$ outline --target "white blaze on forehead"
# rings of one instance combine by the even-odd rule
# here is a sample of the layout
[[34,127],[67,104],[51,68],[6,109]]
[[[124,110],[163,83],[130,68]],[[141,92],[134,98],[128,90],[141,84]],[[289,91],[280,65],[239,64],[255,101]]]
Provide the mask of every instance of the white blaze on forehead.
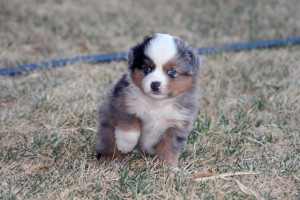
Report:
[[[154,71],[149,74],[143,79],[142,84],[145,92],[149,94],[151,97],[158,98],[162,98],[166,96],[165,91],[166,86],[168,79],[166,74],[163,69],[163,65],[175,57],[177,53],[177,48],[175,43],[173,37],[167,34],[156,34],[152,40],[151,39],[145,50],[145,54],[154,62],[155,66],[155,67]],[[154,82],[159,82],[160,84],[159,91],[160,89],[160,95],[158,95],[152,94],[151,83]]]
[[158,67],[162,67],[163,63],[164,64],[173,58],[174,58],[177,52],[176,44],[175,43],[173,37],[167,34],[155,34],[154,38],[151,40],[150,41],[145,50],[145,54],[153,61],[157,68]]

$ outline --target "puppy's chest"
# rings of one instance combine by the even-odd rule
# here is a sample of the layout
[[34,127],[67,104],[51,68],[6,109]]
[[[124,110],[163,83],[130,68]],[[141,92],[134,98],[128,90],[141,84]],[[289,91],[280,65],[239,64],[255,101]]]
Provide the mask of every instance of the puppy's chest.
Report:
[[131,101],[128,106],[129,112],[136,115],[142,122],[142,128],[144,131],[151,130],[154,132],[159,132],[163,131],[168,128],[182,123],[187,120],[188,116],[184,108],[178,108],[172,101],[156,100],[152,100],[140,98],[136,98],[135,101]]
[[132,95],[128,95],[126,103],[127,111],[132,114],[136,115],[141,121],[141,133],[139,141],[139,145],[142,150],[150,154],[154,154],[154,150],[153,148],[159,141],[162,135],[168,128],[172,127],[176,127],[183,128],[187,121],[191,120],[188,109],[183,108],[176,104],[175,99],[152,99],[145,96],[139,93],[131,93]]
[[161,136],[166,130],[166,129],[175,125],[169,122],[177,121],[178,123],[185,118],[182,114],[179,109],[175,108],[173,104],[169,102],[160,101],[156,102],[155,100],[151,101],[142,98],[138,98],[128,104],[129,112],[136,115],[141,121],[141,135],[139,141],[139,145],[142,151],[146,152],[150,154],[154,154],[154,150],[153,147],[158,143]]

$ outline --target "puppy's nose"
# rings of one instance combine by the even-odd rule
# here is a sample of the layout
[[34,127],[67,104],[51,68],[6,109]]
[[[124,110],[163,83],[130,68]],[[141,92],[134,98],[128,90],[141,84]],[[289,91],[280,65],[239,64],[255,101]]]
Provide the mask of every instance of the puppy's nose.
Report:
[[154,91],[158,91],[159,90],[160,82],[154,81],[156,82],[152,82],[151,85],[151,89]]

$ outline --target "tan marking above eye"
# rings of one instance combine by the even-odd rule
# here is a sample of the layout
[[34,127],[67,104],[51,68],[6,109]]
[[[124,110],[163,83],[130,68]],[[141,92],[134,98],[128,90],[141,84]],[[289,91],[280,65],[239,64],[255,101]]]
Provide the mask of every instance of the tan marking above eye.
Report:
[[163,65],[163,69],[164,71],[168,71],[169,69],[174,68],[177,73],[176,67],[177,63],[176,62],[171,60],[171,61],[168,62]]
[[172,68],[174,68],[176,73],[174,77],[176,77],[180,75],[184,75],[180,69],[179,70],[179,65],[178,65],[179,63],[175,61],[172,60],[168,62],[163,65],[163,70],[167,73],[168,70]]
[[155,65],[151,60],[147,59],[144,60],[144,61],[146,64],[147,65],[152,68],[156,67],[155,66]]

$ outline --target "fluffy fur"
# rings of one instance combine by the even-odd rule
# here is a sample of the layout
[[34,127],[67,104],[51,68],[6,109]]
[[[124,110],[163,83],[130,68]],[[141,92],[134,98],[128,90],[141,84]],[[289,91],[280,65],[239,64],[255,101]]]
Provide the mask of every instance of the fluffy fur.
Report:
[[201,62],[194,49],[181,39],[165,34],[155,34],[154,36],[146,37],[143,42],[131,48],[127,56],[128,62],[128,70],[110,89],[105,100],[100,106],[98,112],[98,123],[97,132],[98,140],[96,147],[97,157],[106,160],[113,160],[136,149],[150,155],[157,156],[160,162],[165,163],[173,167],[178,166],[178,158],[187,141],[188,136],[198,112],[198,75]]

